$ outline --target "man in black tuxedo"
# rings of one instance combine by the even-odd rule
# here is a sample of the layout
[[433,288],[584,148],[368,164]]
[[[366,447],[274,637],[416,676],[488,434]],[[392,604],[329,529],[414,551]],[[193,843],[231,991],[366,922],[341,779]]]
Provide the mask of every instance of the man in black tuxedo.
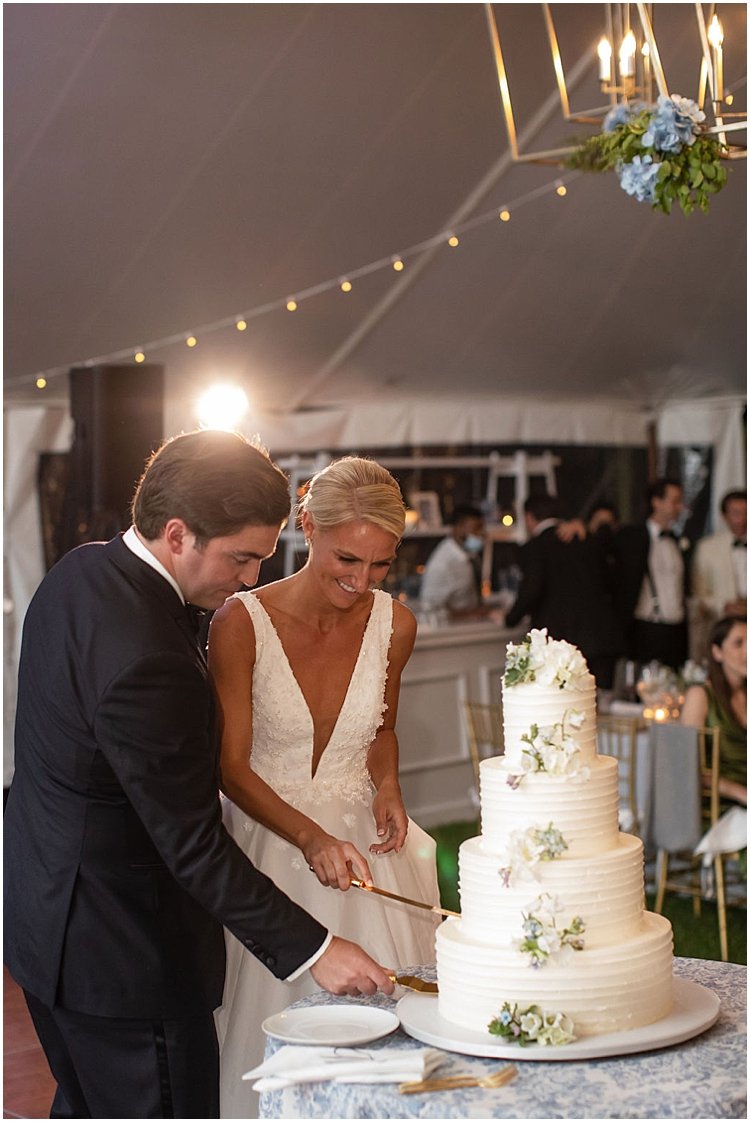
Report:
[[218,1053],[212,1012],[223,1000],[224,925],[279,978],[290,978],[308,967],[319,985],[336,993],[394,992],[386,972],[357,946],[330,934],[247,861],[222,826],[218,788],[216,719],[207,670],[190,615],[189,603],[214,609],[242,586],[255,584],[262,560],[272,554],[290,507],[287,480],[265,454],[236,434],[208,431],[177,436],[152,457],[135,493],[132,528],[108,543],[90,543],[73,550],[49,572],[32,600],[25,620],[20,665],[16,729],[16,768],[5,815],[5,962],[21,987],[58,1086],[51,1117],[218,1117]]
[[532,628],[547,628],[550,638],[565,640],[577,646],[584,656],[599,688],[608,689],[612,686],[614,663],[623,645],[614,610],[605,551],[600,539],[593,536],[579,537],[577,522],[561,525],[557,498],[545,494],[529,497],[523,507],[529,538],[521,550],[520,562],[522,577],[516,600],[506,616],[506,626],[514,627],[528,616]]
[[618,609],[626,635],[628,657],[642,665],[654,660],[678,670],[687,657],[686,591],[686,567],[681,548],[674,534],[674,527],[683,509],[683,492],[679,481],[659,477],[647,489],[649,515],[644,523],[622,527],[615,536],[613,544],[615,585]]

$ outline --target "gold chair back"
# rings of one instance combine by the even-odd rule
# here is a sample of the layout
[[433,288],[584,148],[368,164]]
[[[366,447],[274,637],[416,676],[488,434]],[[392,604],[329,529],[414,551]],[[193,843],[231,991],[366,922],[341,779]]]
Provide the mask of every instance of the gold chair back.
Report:
[[602,714],[597,716],[597,754],[615,757],[618,761],[618,769],[620,804],[620,823],[622,831],[639,835],[641,831],[641,826],[637,800],[637,736],[644,726],[640,717]]
[[504,748],[502,709],[500,704],[465,701],[464,706],[468,744],[477,787],[479,791],[479,769],[482,759],[503,754]]
[[[699,917],[701,900],[716,901],[721,961],[728,960],[726,873],[725,862],[737,855],[722,853],[715,854],[711,862],[712,878],[706,878],[702,858],[691,853],[675,854],[663,849],[658,849],[656,865],[657,886],[654,910],[659,914],[662,910],[666,893],[670,892],[692,896],[694,914]],[[717,823],[722,815],[719,787],[720,777],[720,728],[696,728],[698,764],[701,784],[701,801],[704,832]],[[733,902],[744,906],[746,900],[743,896]]]

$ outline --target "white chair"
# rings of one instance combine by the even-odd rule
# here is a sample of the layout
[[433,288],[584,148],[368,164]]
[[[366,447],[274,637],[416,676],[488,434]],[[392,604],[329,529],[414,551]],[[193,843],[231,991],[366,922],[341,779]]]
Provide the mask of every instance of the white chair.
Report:
[[477,791],[479,791],[479,770],[482,759],[503,754],[504,748],[502,713],[502,705],[495,703],[484,703],[465,701],[464,706],[468,744],[474,772]]
[[600,713],[597,717],[597,751],[599,755],[611,756],[618,760],[620,827],[625,832],[639,835],[641,831],[640,813],[637,803],[637,746],[638,736],[644,727],[642,719],[636,716],[618,716]]

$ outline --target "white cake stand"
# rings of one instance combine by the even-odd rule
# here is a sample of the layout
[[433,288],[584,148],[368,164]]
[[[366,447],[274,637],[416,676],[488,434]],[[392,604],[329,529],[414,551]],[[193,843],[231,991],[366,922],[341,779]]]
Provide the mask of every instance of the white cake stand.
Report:
[[402,1027],[407,1034],[424,1043],[466,1055],[526,1061],[546,1061],[583,1060],[645,1052],[681,1043],[703,1032],[714,1024],[719,1015],[720,1003],[716,994],[696,983],[675,977],[673,981],[674,1006],[671,1013],[657,1022],[637,1029],[583,1038],[560,1047],[520,1046],[484,1032],[469,1030],[446,1020],[439,1015],[436,997],[419,993],[410,993],[399,1001],[396,1011]]

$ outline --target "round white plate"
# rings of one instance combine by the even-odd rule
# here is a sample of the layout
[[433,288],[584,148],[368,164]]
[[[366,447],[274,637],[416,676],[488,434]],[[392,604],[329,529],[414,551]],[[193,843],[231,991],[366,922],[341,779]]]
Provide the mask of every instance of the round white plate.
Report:
[[451,1051],[474,1056],[535,1061],[581,1060],[623,1055],[658,1049],[685,1041],[708,1029],[718,1019],[720,1004],[717,995],[696,983],[675,977],[673,981],[674,1003],[672,1013],[659,1021],[638,1029],[583,1038],[561,1047],[520,1046],[482,1032],[466,1029],[446,1020],[439,1015],[435,999],[418,993],[410,993],[399,1001],[397,1011],[403,1030],[421,1042]]
[[362,1005],[333,1004],[286,1010],[267,1018],[261,1025],[265,1033],[292,1044],[314,1044],[324,1046],[340,1046],[364,1044],[388,1034],[399,1027],[399,1018],[395,1013],[384,1009]]

